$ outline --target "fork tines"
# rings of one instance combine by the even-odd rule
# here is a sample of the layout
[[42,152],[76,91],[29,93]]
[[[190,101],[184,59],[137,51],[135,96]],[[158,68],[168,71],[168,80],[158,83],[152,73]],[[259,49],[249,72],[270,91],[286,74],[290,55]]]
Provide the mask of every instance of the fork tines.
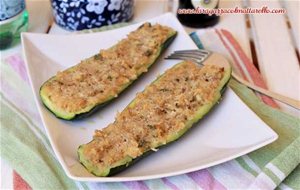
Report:
[[206,50],[200,49],[196,49],[192,50],[183,50],[173,51],[175,52],[166,57],[166,59],[175,59],[186,60],[190,60],[199,63],[203,62],[210,54],[210,52]]
[[192,49],[190,50],[178,50],[173,52],[176,53],[197,53],[200,54],[198,53],[203,54],[210,54],[210,51],[202,49]]

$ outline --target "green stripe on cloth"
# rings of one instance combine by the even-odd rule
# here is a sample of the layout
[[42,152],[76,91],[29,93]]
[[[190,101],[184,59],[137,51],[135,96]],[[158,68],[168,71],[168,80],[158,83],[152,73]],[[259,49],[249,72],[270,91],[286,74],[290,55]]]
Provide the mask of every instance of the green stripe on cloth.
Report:
[[[251,159],[251,165],[241,158],[237,159],[238,163],[247,171],[253,175],[258,177],[259,173],[252,168],[254,163],[256,168],[260,168],[262,173],[263,172],[266,174],[271,174],[269,176],[277,185],[299,165],[300,161],[300,146],[299,142],[300,134],[300,122],[299,118],[294,117],[288,114],[284,113],[279,110],[271,108],[262,102],[260,100],[253,92],[243,85],[234,80],[230,80],[230,86],[245,103],[265,122],[280,136],[275,142],[248,154],[249,159]],[[193,33],[192,32],[191,36],[194,41],[199,48],[203,48],[203,45],[200,40],[198,36]],[[283,179],[278,180],[272,176],[274,171],[278,176],[278,177]],[[269,173],[271,168],[273,169],[272,173]],[[299,184],[300,180],[297,180]]]
[[294,189],[296,190],[300,190],[300,165],[298,165],[296,169],[283,181],[284,184],[289,186],[289,187]]
[[24,116],[6,100],[1,93],[1,111],[0,115],[1,127],[1,157],[7,161],[26,181],[33,189],[78,189],[74,182],[67,177],[56,160],[41,141],[41,140],[36,137],[36,133],[32,129],[33,127],[38,130],[36,127],[28,125],[33,125],[31,122],[25,121]]
[[[287,176],[289,173],[290,175],[290,169],[294,169],[299,165],[300,161],[300,137],[299,137],[295,140],[289,145],[273,160],[270,162],[273,164],[281,171]],[[291,159],[294,159],[292,162]],[[300,125],[299,128],[300,130]]]
[[264,173],[269,177],[271,178],[274,183],[278,185],[279,183],[280,185],[281,181],[273,172],[268,169],[265,169],[263,173]]
[[[300,161],[300,144],[299,140],[300,132],[300,119],[292,116],[281,111],[270,107],[266,105],[258,99],[254,93],[246,87],[239,83],[234,80],[230,80],[230,86],[245,103],[265,122],[276,132],[279,136],[278,140],[269,145],[268,145],[248,154],[248,155],[260,168],[264,168],[268,163],[272,163],[274,165],[282,172],[287,176],[299,165]],[[273,181],[278,185],[282,181]],[[269,170],[266,167],[263,171]],[[243,167],[248,170],[246,166]],[[300,185],[300,180],[298,182]],[[245,164],[241,164],[242,166]],[[270,177],[273,179],[271,175]]]
[[[249,156],[255,163],[261,167],[265,166],[266,164],[276,156],[278,156],[284,149],[295,141],[298,136],[299,138],[300,130],[300,121],[296,118],[282,112],[270,109],[270,108],[265,106],[263,107],[258,107],[253,104],[253,109],[256,113],[261,112],[260,117],[280,135],[277,141],[267,146],[249,154]],[[269,119],[271,118],[281,118],[279,119]]]
[[235,160],[246,170],[254,176],[256,176],[259,174],[249,166],[242,157],[240,157]]

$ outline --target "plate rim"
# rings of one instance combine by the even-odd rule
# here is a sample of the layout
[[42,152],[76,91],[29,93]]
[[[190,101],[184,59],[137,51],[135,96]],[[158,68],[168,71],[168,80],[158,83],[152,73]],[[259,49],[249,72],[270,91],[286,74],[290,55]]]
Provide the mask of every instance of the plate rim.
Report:
[[[40,106],[39,107],[40,102],[35,91],[32,79],[32,75],[29,65],[26,53],[26,45],[25,39],[29,36],[34,35],[45,36],[49,36],[49,34],[42,34],[26,32],[21,34],[22,50],[25,59],[24,60],[26,69],[29,79],[30,86],[34,96],[34,101],[35,103],[42,121],[43,126],[46,132],[46,135],[50,143],[52,149],[58,162],[62,167],[66,175],[70,178],[77,181],[92,182],[114,182],[135,181],[155,179],[160,178],[173,176],[187,173],[196,171],[213,166],[229,161],[253,151],[269,144],[273,142],[278,138],[278,134],[270,127],[266,124],[270,133],[273,135],[260,143],[255,144],[244,150],[230,156],[205,164],[198,166],[186,168],[186,169],[163,173],[139,176],[134,176],[124,177],[120,176],[100,177],[95,176],[89,177],[82,177],[76,176],[70,172],[69,168],[64,160],[63,156],[56,147],[56,144],[53,139],[47,126]],[[148,21],[150,22],[154,19],[158,19],[161,17],[168,17],[179,23],[176,17],[171,13],[166,13],[156,17],[130,25],[121,28],[133,26],[131,25],[136,25],[141,24]],[[254,112],[237,96],[241,103],[247,106],[251,112],[252,112],[264,123],[265,123],[262,119],[258,117],[256,113]],[[97,33],[85,33],[83,34],[75,34],[78,35],[92,35]],[[184,31],[184,35],[188,35],[181,26],[180,30]],[[66,36],[64,35],[51,35],[54,36]],[[110,32],[108,31],[102,31],[105,32]]]
[[197,171],[224,163],[244,155],[248,153],[263,147],[275,141],[278,137],[279,136],[275,133],[276,135],[267,140],[262,142],[263,143],[256,144],[256,146],[252,146],[245,150],[226,158],[222,159],[203,165],[196,167],[191,167],[183,170],[179,170],[175,172],[171,172],[159,174],[146,175],[142,176],[134,177],[121,177],[117,176],[103,177],[99,177],[95,176],[91,177],[80,177],[74,176],[67,171],[65,171],[68,177],[72,179],[77,181],[90,182],[116,182],[135,181],[148,180],[161,178],[174,176],[188,173]]

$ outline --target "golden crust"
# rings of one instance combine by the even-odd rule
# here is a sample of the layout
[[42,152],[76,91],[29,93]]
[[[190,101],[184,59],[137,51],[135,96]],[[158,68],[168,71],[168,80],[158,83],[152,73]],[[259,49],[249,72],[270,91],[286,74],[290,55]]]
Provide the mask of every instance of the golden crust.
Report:
[[61,72],[58,72],[56,76],[44,84],[43,90],[48,96],[51,102],[58,108],[73,113],[106,100],[107,98],[116,96],[121,91],[123,87],[131,81],[137,78],[137,76],[143,72],[146,72],[150,61],[159,53],[161,45],[165,42],[173,30],[168,27],[162,26],[158,24],[152,26],[148,23],[146,23],[137,30],[130,33],[127,38],[122,40],[117,44],[111,48],[106,50],[101,50],[99,54],[84,60],[76,66]]
[[216,93],[219,93],[217,88],[224,75],[224,68],[211,65],[206,65],[201,68],[197,65],[191,62],[185,62],[167,71],[160,79],[149,86],[142,92],[138,94],[133,103],[128,106],[122,112],[117,115],[115,122],[102,130],[96,130],[93,141],[85,146],[84,153],[85,157],[95,164],[102,166],[109,166],[118,161],[123,159],[127,156],[134,158],[138,157],[146,151],[157,147],[166,143],[170,135],[179,133],[186,126],[187,122],[193,118],[200,107],[212,101]]

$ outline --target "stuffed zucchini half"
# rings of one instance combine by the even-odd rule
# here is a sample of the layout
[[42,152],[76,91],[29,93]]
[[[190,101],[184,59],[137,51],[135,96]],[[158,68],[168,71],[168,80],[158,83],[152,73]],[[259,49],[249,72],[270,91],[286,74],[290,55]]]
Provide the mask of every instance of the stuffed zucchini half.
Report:
[[127,38],[122,40],[112,47],[106,50],[102,50],[97,54],[82,61],[77,65],[58,73],[43,84],[40,89],[40,96],[42,101],[47,108],[59,118],[69,120],[88,115],[98,108],[116,97],[143,73],[147,71],[149,67],[153,64],[162,52],[172,41],[176,37],[176,32],[171,28],[157,24],[153,25],[149,23],[145,23],[136,30],[130,33]]
[[87,170],[97,176],[109,176],[121,171],[144,156],[160,147],[178,139],[195,123],[211,110],[213,106],[217,104],[231,76],[231,69],[229,65],[208,64],[202,67],[192,62],[184,61],[169,69],[142,92],[137,94],[136,98],[120,113],[116,116],[116,120],[111,124],[101,130],[96,130],[92,141],[86,144],[79,146],[78,151],[79,160]]

